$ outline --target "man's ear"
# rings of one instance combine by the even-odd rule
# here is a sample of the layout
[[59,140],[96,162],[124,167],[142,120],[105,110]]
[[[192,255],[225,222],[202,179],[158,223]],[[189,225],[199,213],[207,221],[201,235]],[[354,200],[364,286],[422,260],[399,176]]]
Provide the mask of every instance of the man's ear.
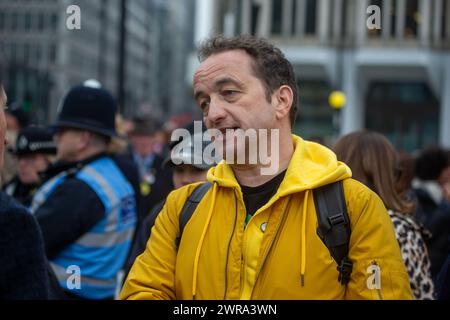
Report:
[[91,139],[92,135],[90,132],[86,131],[81,131],[79,137],[79,145],[80,149],[85,149],[89,146]]
[[291,88],[287,85],[283,85],[277,90],[276,90],[272,96],[272,101],[276,104],[274,105],[275,109],[275,115],[278,121],[286,117],[289,117],[289,114],[292,107],[293,99],[293,92]]

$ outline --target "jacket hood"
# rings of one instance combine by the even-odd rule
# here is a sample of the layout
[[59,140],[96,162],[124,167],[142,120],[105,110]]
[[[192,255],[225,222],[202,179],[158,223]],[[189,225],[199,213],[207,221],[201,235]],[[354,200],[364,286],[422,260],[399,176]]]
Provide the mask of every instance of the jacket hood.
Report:
[[[329,149],[317,143],[306,141],[296,135],[292,135],[294,147],[294,152],[287,169],[285,177],[278,190],[275,196],[276,198],[303,191],[313,189],[338,181],[351,177],[351,171],[349,167],[343,163],[337,160],[336,155]],[[207,176],[208,181],[215,183],[222,187],[232,187],[240,189],[239,184],[234,175],[232,168],[222,160],[217,166],[210,169]]]

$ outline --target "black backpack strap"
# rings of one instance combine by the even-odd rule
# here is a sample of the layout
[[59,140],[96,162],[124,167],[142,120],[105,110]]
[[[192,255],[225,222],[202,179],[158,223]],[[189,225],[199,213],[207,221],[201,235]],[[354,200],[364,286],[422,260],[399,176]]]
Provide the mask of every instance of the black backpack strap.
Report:
[[188,198],[183,207],[180,213],[179,218],[179,231],[180,229],[179,235],[176,240],[176,244],[178,248],[185,227],[198,205],[212,185],[210,182],[205,182],[205,183],[198,185],[191,194]]
[[348,258],[350,235],[350,221],[347,210],[342,181],[339,181],[313,190],[314,200],[318,222],[317,234],[328,249],[331,255],[336,262],[338,266],[339,275],[338,280],[342,285],[346,285],[349,281],[352,270],[352,263]]

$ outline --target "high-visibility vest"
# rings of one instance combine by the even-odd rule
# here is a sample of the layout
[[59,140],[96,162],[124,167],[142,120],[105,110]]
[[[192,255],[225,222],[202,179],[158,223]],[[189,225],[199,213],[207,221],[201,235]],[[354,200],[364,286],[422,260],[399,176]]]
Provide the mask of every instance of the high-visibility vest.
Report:
[[[137,221],[137,213],[134,190],[115,163],[108,157],[103,157],[85,166],[74,174],[76,178],[83,181],[97,194],[105,209],[104,217],[93,227],[73,243],[69,245],[49,262],[55,272],[61,286],[66,290],[80,297],[90,299],[102,299],[113,297],[117,282],[117,274],[123,266],[130,249]],[[33,214],[49,197],[52,193],[67,177],[69,172],[65,171],[59,174],[44,184],[35,195],[30,209]]]

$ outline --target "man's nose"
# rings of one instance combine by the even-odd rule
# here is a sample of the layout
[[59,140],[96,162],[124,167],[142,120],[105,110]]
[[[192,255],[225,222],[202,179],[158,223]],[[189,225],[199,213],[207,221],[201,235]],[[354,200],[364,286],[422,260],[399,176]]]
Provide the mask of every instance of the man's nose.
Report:
[[209,122],[210,124],[211,125],[207,127],[214,127],[214,125],[219,123],[224,119],[225,119],[227,114],[226,110],[223,105],[223,102],[219,101],[215,98],[211,98],[207,115],[205,119],[205,121]]

